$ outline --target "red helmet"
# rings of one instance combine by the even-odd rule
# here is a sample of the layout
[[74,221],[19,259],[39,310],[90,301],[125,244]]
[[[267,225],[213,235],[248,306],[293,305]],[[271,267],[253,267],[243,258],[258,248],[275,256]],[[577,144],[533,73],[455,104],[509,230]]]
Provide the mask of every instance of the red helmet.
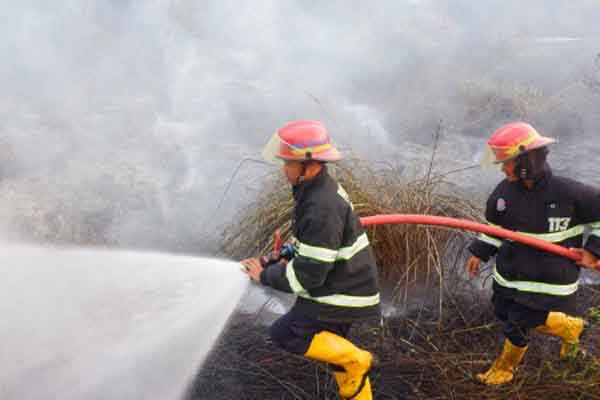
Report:
[[342,156],[332,143],[326,128],[320,121],[302,120],[286,124],[273,136],[263,151],[264,156],[268,161],[285,160],[307,161],[312,160],[324,162],[333,162],[341,160]]
[[488,142],[488,147],[492,154],[490,154],[492,163],[498,164],[503,163],[529,151],[544,147],[557,141],[552,138],[542,136],[529,124],[522,122],[515,122],[504,125],[494,132]]

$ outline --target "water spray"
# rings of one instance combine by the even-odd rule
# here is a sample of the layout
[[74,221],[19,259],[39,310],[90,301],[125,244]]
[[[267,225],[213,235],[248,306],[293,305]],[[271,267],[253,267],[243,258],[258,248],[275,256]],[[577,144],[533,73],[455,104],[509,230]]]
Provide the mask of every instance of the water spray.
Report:
[[0,285],[0,398],[8,400],[61,398],[67,400],[98,398],[107,399],[181,399],[197,374],[204,360],[248,286],[248,280],[239,274],[237,262],[207,258],[149,252],[79,249],[64,249],[46,246],[12,245],[0,243],[0,270],[2,274]]

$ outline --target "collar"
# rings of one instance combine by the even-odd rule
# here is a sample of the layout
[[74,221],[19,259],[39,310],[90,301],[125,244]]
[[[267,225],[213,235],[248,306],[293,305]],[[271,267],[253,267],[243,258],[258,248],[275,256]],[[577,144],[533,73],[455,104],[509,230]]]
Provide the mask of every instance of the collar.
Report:
[[302,201],[302,200],[306,194],[316,187],[321,186],[326,181],[328,177],[327,166],[324,164],[321,170],[317,175],[310,179],[297,184],[292,186],[293,195],[294,199],[297,203]]

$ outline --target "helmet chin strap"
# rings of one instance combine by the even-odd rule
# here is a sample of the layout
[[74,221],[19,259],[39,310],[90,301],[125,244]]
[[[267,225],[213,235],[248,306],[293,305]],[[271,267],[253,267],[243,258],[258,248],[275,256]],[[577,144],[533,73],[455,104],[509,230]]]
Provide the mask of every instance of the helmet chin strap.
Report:
[[306,168],[306,164],[307,163],[303,162],[301,164],[302,167],[301,172],[296,181],[296,184],[299,184],[304,182],[305,180]]
[[519,156],[518,157],[516,165],[516,174],[519,179],[523,180],[532,179],[531,174],[532,176],[531,165],[528,155],[526,153]]
[[548,151],[548,149],[544,147],[536,150],[524,153],[518,156],[516,168],[516,175],[522,180],[537,180],[543,175]]
[[297,184],[303,183],[305,181],[306,177],[305,178],[307,168],[306,166],[307,162],[311,160],[312,158],[312,153],[308,151],[305,155],[305,159],[301,163],[301,168],[302,166],[301,172],[298,177],[296,183]]

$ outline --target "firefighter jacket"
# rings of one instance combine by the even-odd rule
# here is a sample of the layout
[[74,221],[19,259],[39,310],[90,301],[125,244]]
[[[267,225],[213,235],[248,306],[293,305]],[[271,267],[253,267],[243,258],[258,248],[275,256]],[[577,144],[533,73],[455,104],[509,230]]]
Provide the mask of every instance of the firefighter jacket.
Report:
[[278,290],[296,294],[297,299],[293,309],[306,315],[320,320],[338,322],[349,322],[369,317],[379,317],[380,312],[376,265],[367,236],[362,227],[345,190],[330,176],[324,166],[321,172],[312,179],[293,186],[293,194],[295,203],[292,226],[295,255],[287,264],[277,263],[266,268],[261,274],[261,283]]
[[[600,191],[570,179],[554,176],[546,164],[544,176],[537,181],[532,189],[528,190],[521,181],[512,183],[505,180],[499,184],[488,199],[485,216],[490,225],[494,225],[569,248],[582,248],[586,237],[585,249],[600,257]],[[547,311],[561,311],[574,314],[575,296],[579,282],[580,268],[572,260],[508,240],[503,240],[483,234],[469,247],[470,252],[485,261],[496,254],[496,264],[494,270],[494,293],[509,298],[530,308]]]

